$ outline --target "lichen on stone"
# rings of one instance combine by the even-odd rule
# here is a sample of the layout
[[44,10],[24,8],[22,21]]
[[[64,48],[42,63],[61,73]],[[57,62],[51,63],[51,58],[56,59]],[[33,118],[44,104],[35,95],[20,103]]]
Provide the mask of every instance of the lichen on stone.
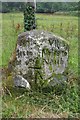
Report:
[[[66,77],[60,77],[60,78],[57,76],[65,76],[63,75],[67,67],[68,61],[68,53],[69,47],[66,41],[62,38],[57,36],[52,33],[49,33],[45,31],[35,30],[30,30],[32,31],[25,32],[19,35],[18,34],[18,39],[16,49],[16,55],[15,64],[14,68],[15,76],[20,75],[30,83],[31,83],[32,80],[35,84],[44,83],[44,81],[48,81],[50,84],[52,80],[54,84],[57,80],[58,81],[58,79],[62,79]],[[59,80],[60,81],[62,80]],[[16,83],[17,85],[17,82]],[[60,82],[57,82],[58,83]]]

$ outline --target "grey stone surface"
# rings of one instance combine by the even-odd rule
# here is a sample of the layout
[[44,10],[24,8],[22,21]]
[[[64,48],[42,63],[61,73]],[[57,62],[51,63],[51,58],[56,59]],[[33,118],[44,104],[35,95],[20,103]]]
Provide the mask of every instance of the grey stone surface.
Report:
[[16,75],[14,79],[14,85],[17,86],[18,86],[30,89],[30,85],[28,81],[21,76],[20,75]]
[[[33,82],[37,83],[38,84],[40,80],[44,81],[48,81],[49,83],[53,81],[54,81],[53,84],[58,80],[57,77],[55,79],[55,75],[56,77],[57,75],[60,80],[61,79],[63,78],[58,76],[60,76],[65,72],[68,62],[68,51],[69,47],[66,41],[62,38],[57,36],[52,33],[49,33],[45,31],[36,30],[32,30],[32,31],[25,32],[19,35],[18,37],[16,49],[16,56],[14,62],[9,65],[10,67],[11,65],[14,72],[14,76],[19,76],[15,78],[16,83],[15,81],[16,86],[21,86],[19,85],[23,86],[26,87],[28,82],[31,84]],[[28,81],[26,83],[25,81],[24,86],[22,81],[22,85],[21,84],[21,80],[26,81],[24,80]]]

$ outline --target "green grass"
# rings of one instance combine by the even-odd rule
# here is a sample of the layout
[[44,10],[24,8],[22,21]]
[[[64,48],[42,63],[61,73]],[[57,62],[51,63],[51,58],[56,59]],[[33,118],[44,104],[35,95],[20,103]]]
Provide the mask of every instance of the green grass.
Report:
[[[3,14],[2,17],[2,26],[3,24],[2,31],[3,35],[2,42],[3,43],[2,46],[2,66],[7,66],[9,60],[13,51],[14,51],[17,38],[18,34],[19,33],[23,31],[23,15],[21,14]],[[18,23],[21,25],[20,31],[19,29],[16,34],[16,27]]]
[[[67,117],[77,117],[78,115],[77,110],[78,112],[78,96],[76,91],[74,90],[77,90],[76,86],[73,84],[72,86],[68,86],[65,91],[62,91],[64,92],[60,95],[57,95],[52,93],[48,93],[32,92],[27,92],[24,90],[16,89],[14,90],[15,89],[10,89],[11,93],[11,97],[8,93],[3,97],[3,117],[23,117],[23,118],[27,117],[31,117],[33,113],[34,117],[36,116],[39,117],[39,114],[41,117],[45,117],[46,116],[42,116],[42,114],[43,113],[48,113],[52,116],[53,115],[55,116],[56,114],[60,116],[61,116],[62,113],[62,116]],[[43,112],[42,113],[39,113],[41,112],[39,111]],[[66,114],[66,116],[63,115]],[[14,91],[16,90],[16,92]]]
[[[11,75],[6,78],[3,78],[3,84],[4,86],[2,108],[2,113],[3,117],[24,117],[22,118],[29,117],[48,117],[53,116],[54,118],[59,117],[78,117],[79,109],[78,103],[79,105],[78,96],[78,87],[77,83],[78,75],[78,17],[71,16],[55,15],[49,15],[45,14],[45,15],[40,14],[36,14],[37,24],[37,29],[43,29],[47,31],[52,32],[57,35],[64,37],[69,43],[69,62],[68,67],[69,75],[68,73],[69,78],[68,83],[57,91],[50,91],[46,93],[42,91],[43,92],[29,91],[29,92],[23,89],[15,88],[10,84],[12,80],[12,76]],[[8,14],[4,14],[2,15],[3,19],[2,20],[3,24],[3,28],[2,33],[3,33],[2,44],[2,65],[3,67],[7,66],[12,53],[14,51],[17,39],[18,34],[24,31],[23,24],[23,14],[21,13],[10,13]],[[16,33],[16,27],[19,22],[20,26],[20,28]],[[0,65],[1,67],[1,63]]]
[[[43,29],[50,32],[54,32],[53,33],[63,37],[67,40],[69,41],[70,45],[70,56],[69,60],[71,69],[73,69],[75,66],[75,72],[77,72],[78,62],[78,36],[77,38],[78,32],[78,19],[77,17],[69,16],[64,16],[52,15],[48,15],[44,14],[46,15],[38,14],[40,15],[36,15],[37,23],[37,29]],[[22,32],[24,31],[23,24],[23,15],[20,13],[15,13],[17,14],[13,13],[14,14],[8,13],[10,14],[3,14],[2,16],[3,20],[2,18],[3,27],[2,34],[3,32],[2,44],[3,42],[2,46],[3,50],[2,48],[2,66],[7,66],[9,60],[13,51],[15,48],[16,41],[17,39],[17,35]],[[19,29],[16,34],[16,27],[18,23],[21,25],[20,30]]]

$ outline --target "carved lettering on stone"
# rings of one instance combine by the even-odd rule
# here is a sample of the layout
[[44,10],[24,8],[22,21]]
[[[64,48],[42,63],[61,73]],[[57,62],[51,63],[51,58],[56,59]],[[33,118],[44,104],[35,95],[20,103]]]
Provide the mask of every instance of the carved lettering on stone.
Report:
[[[58,79],[53,75],[59,76],[57,75],[64,75],[59,79],[65,79],[64,73],[66,69],[68,62],[68,50],[69,48],[67,42],[62,38],[57,36],[52,33],[50,33],[43,31],[37,30],[33,30],[31,31],[25,32],[19,35],[18,38],[16,49],[16,56],[15,63],[13,69],[14,69],[15,77],[16,81],[17,81],[18,78],[18,82],[16,82],[15,82],[16,86],[27,86],[27,82],[29,82],[29,84],[36,79],[37,79],[37,82],[40,79],[44,80],[48,80],[49,82],[53,81],[58,83]],[[28,81],[23,83],[25,83],[25,85],[21,84],[21,80],[26,81],[24,80]],[[20,84],[18,83],[19,81],[20,83]],[[19,77],[16,77],[17,76]],[[21,79],[22,78],[24,79]]]

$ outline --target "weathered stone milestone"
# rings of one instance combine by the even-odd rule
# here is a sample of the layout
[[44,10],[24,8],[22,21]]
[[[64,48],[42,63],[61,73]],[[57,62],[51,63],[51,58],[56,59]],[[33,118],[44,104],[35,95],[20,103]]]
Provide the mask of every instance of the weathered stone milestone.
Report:
[[[65,76],[63,75],[66,69],[68,60],[68,45],[66,41],[62,38],[57,36],[52,33],[50,33],[43,31],[37,30],[33,30],[31,31],[25,32],[19,35],[18,37],[16,49],[16,57],[14,63],[9,64],[9,66],[11,65],[13,69],[14,73],[14,82],[16,86],[22,86],[20,87],[31,88],[29,87],[33,84],[31,83],[39,84],[40,81],[46,81],[53,86],[54,86],[55,83],[59,83],[61,80],[65,79]],[[57,76],[59,77],[56,77]]]

